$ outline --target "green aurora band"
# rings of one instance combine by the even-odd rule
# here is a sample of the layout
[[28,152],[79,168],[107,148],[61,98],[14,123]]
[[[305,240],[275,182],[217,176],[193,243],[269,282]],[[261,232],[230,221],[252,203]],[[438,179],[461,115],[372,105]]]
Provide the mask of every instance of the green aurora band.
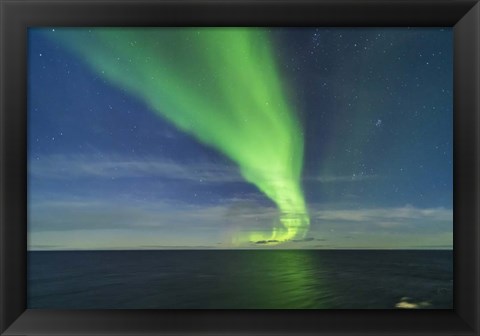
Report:
[[52,34],[89,64],[99,75],[147,103],[152,110],[204,144],[217,150],[237,164],[244,179],[253,184],[277,205],[280,213],[278,222],[274,223],[271,232],[238,232],[231,242],[239,244],[250,241],[271,240],[273,244],[305,236],[309,226],[309,218],[300,182],[303,162],[304,143],[301,126],[290,106],[277,69],[268,30],[259,28],[107,28],[75,29],[56,29]]

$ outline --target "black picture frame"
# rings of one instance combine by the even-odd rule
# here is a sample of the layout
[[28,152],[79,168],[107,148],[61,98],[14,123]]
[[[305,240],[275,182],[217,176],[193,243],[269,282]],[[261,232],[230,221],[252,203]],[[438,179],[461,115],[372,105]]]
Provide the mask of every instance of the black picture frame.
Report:
[[[307,335],[319,334],[330,335],[479,335],[479,272],[480,258],[478,201],[479,197],[479,173],[480,3],[472,0],[278,0],[194,0],[0,0],[1,45],[0,122],[1,131],[0,168],[0,248],[0,331],[1,335],[136,335],[147,334],[170,335],[190,334],[213,335]],[[454,26],[454,306],[452,310],[178,310],[26,310],[27,201],[26,114],[26,70],[27,28],[35,26],[347,26],[351,27],[372,26]]]

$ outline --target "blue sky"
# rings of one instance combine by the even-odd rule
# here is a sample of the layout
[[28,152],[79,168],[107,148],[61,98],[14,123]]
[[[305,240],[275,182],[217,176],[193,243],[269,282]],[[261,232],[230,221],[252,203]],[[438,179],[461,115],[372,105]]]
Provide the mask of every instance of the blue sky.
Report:
[[[95,71],[83,57],[55,36],[62,28],[29,29],[28,113],[29,117],[29,249],[246,248],[452,248],[452,214],[452,30],[439,28],[276,28],[269,31],[277,65],[294,103],[296,116],[300,121],[305,144],[301,182],[311,222],[307,236],[277,245],[250,242],[241,246],[232,245],[232,236],[243,231],[268,231],[278,219],[278,209],[273,202],[243,177],[236,164],[213,148],[201,143],[156,113],[148,103]],[[73,29],[68,34],[71,43],[77,43],[77,33]]]

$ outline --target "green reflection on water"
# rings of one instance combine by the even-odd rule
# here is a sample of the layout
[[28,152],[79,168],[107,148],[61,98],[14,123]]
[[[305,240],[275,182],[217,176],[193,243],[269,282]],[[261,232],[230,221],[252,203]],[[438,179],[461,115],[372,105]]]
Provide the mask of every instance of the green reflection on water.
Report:
[[251,251],[255,253],[254,263],[249,256],[249,252],[243,253],[240,258],[229,261],[228,276],[224,278],[224,284],[228,283],[229,290],[225,290],[217,305],[214,300],[210,303],[217,308],[263,309],[311,309],[328,308],[329,300],[332,296],[324,277],[327,272],[322,266],[322,262],[308,251]]

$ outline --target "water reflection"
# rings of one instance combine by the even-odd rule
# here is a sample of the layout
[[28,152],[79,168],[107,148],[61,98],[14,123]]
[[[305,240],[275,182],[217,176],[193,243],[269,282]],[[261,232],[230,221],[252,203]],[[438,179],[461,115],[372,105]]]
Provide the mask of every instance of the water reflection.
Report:
[[312,254],[307,251],[280,251],[255,251],[255,258],[250,257],[248,252],[238,256],[243,257],[235,263],[241,270],[236,267],[230,274],[236,274],[236,280],[232,281],[231,277],[227,277],[231,287],[231,298],[234,305],[244,308],[280,309],[311,308],[325,308],[330,292],[323,273],[326,272],[319,258],[314,259]]
[[451,251],[310,251],[306,250],[186,251],[149,251],[29,252],[28,308],[49,309],[307,309],[312,308],[339,309],[384,309],[407,308],[452,309],[453,259]]

